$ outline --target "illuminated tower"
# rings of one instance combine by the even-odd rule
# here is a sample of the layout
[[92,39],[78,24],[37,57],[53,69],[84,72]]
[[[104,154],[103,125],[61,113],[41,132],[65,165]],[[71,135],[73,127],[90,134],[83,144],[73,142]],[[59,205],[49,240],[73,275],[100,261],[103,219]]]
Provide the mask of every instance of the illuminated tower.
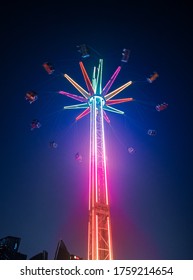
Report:
[[121,66],[118,67],[103,89],[102,86],[102,78],[103,60],[100,58],[98,68],[94,67],[92,78],[92,83],[89,77],[82,62],[79,63],[87,87],[87,91],[85,90],[66,74],[63,76],[83,95],[80,96],[62,91],[58,92],[81,102],[81,104],[68,106],[65,106],[64,109],[85,109],[82,113],[75,118],[78,120],[90,113],[90,143],[89,166],[89,211],[88,234],[88,260],[113,260],[113,255],[112,237],[111,226],[110,207],[109,203],[106,164],[105,137],[104,132],[104,119],[109,123],[111,123],[105,111],[110,111],[115,113],[124,114],[124,112],[114,108],[111,105],[134,100],[132,98],[112,99],[112,98],[127,87],[133,83],[130,81],[113,91],[109,93],[109,91],[117,76],[121,69]]

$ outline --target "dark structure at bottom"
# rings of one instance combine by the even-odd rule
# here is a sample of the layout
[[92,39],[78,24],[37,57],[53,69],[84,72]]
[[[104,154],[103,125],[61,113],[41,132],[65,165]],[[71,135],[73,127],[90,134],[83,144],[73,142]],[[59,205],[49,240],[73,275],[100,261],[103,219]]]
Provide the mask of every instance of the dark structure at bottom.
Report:
[[[0,260],[25,260],[27,259],[27,255],[19,252],[19,247],[21,240],[21,238],[10,236],[6,236],[8,237],[1,238],[0,241]],[[57,248],[55,254],[54,260],[79,260],[83,259],[78,256],[69,253],[65,244],[64,243],[61,239],[58,243]],[[43,251],[28,259],[31,260],[48,260],[48,252],[44,250]]]

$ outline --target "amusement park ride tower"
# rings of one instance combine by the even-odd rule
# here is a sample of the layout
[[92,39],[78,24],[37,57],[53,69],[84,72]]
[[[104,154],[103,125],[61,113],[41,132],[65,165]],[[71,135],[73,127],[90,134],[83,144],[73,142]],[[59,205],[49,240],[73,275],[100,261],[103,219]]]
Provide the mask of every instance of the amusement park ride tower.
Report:
[[92,78],[92,83],[82,62],[79,63],[87,87],[87,91],[85,90],[66,74],[63,76],[83,95],[80,96],[62,91],[58,92],[81,102],[81,104],[68,106],[65,106],[64,109],[85,109],[82,113],[75,118],[78,120],[90,113],[90,143],[89,166],[89,211],[88,234],[88,260],[113,260],[113,254],[112,237],[111,224],[110,209],[108,193],[107,175],[106,168],[106,156],[104,130],[104,120],[110,123],[110,121],[105,111],[109,111],[115,113],[124,114],[124,112],[114,108],[110,105],[118,104],[119,103],[132,101],[132,98],[112,99],[112,98],[127,87],[133,83],[130,81],[113,91],[109,92],[110,89],[121,69],[121,66],[118,67],[106,85],[102,88],[102,78],[103,60],[100,58],[98,68],[94,67]]

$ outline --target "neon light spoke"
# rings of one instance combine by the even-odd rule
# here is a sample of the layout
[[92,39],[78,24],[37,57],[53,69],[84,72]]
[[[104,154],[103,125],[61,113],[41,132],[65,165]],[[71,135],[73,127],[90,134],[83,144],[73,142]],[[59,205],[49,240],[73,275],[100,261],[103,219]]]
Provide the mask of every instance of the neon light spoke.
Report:
[[133,101],[133,98],[122,98],[124,99],[120,99],[110,100],[106,101],[106,105],[110,105],[119,104],[120,103]]
[[83,95],[87,100],[90,96],[90,94],[79,85],[71,78],[66,74],[64,74],[64,77],[69,80],[69,82]]
[[110,79],[103,89],[101,94],[104,95],[106,95],[110,89],[115,80],[121,69],[121,66],[119,66]]
[[84,117],[85,116],[90,113],[90,109],[88,106],[88,108],[81,113],[81,114],[76,117],[76,119],[77,121]]
[[105,96],[105,100],[109,100],[110,99],[119,93],[127,87],[132,84],[132,81],[130,81],[128,82],[117,89],[106,95]]
[[91,95],[95,94],[94,93],[94,90],[92,86],[92,84],[89,78],[85,68],[84,67],[84,66],[82,62],[79,63],[82,71],[83,76],[87,86],[87,88]]
[[81,96],[78,96],[74,94],[68,93],[63,91],[59,91],[59,94],[62,94],[67,96],[73,99],[77,100],[81,102],[86,102],[87,100],[87,99]]

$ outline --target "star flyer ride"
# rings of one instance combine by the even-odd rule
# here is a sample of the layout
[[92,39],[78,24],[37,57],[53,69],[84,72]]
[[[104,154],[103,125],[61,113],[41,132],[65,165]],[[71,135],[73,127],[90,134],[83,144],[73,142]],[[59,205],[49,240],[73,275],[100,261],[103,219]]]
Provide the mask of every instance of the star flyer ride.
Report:
[[[118,88],[110,92],[109,91],[121,69],[120,65],[103,88],[102,85],[103,59],[99,59],[99,64],[98,68],[94,67],[92,77],[92,83],[84,66],[83,62],[79,62],[82,73],[86,84],[87,90],[84,89],[70,77],[66,73],[64,76],[81,94],[83,96],[80,96],[63,91],[59,91],[59,93],[81,102],[81,104],[66,106],[63,109],[84,109],[84,111],[76,117],[77,121],[90,113],[90,142],[89,165],[89,210],[88,233],[88,260],[113,260],[112,232],[111,227],[110,207],[108,189],[108,183],[106,169],[106,154],[104,128],[104,120],[110,123],[110,120],[106,113],[108,111],[120,114],[124,114],[124,112],[111,106],[120,103],[133,101],[133,98],[113,99],[116,95],[132,84],[131,80]],[[128,53],[125,53],[127,57],[123,59],[125,63],[128,59]]]

